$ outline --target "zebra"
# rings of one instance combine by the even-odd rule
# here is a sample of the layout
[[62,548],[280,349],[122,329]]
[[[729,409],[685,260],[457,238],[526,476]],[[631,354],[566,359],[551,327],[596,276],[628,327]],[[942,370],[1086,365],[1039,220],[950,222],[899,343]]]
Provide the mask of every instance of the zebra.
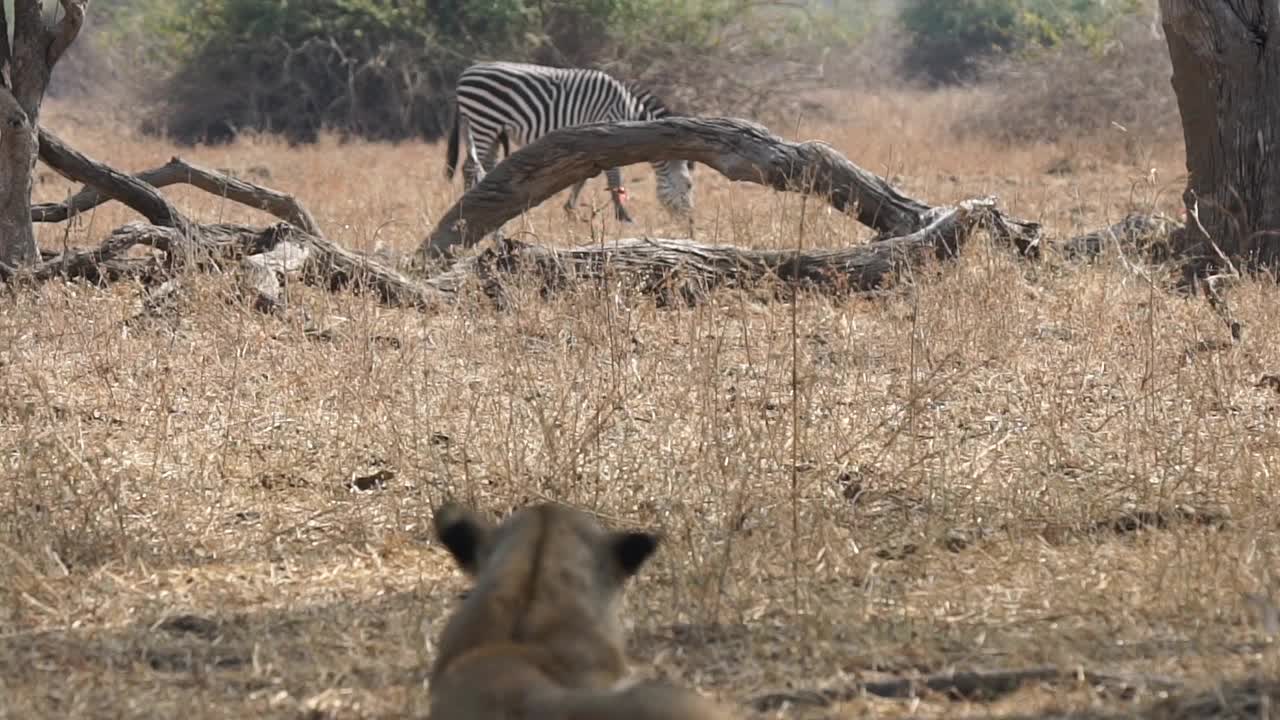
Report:
[[[465,133],[464,190],[472,187],[497,163],[497,142],[502,144],[504,154],[510,155],[510,138],[527,144],[556,129],[595,122],[658,119],[673,114],[653,94],[637,86],[626,84],[603,72],[591,69],[568,69],[513,62],[484,62],[471,65],[461,73],[456,88],[456,111],[447,149],[446,178],[452,180],[458,161],[460,138]],[[687,217],[693,208],[691,161],[652,161],[656,176],[656,194],[661,204],[674,215]],[[626,194],[619,167],[604,171],[617,219],[626,223],[634,222],[625,206]],[[571,213],[586,182],[585,178],[574,185],[564,208]]]

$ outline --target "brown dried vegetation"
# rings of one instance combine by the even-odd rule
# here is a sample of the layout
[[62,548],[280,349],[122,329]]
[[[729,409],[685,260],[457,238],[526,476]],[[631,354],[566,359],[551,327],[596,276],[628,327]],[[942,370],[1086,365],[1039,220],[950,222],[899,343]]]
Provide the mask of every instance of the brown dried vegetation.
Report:
[[[958,261],[874,300],[799,297],[793,306],[724,290],[699,307],[667,309],[608,284],[544,298],[516,289],[504,310],[478,297],[439,314],[384,308],[371,299],[299,288],[284,318],[259,314],[237,299],[230,280],[196,277],[168,314],[143,325],[121,325],[136,312],[136,290],[52,284],[10,296],[0,307],[0,588],[0,717],[425,717],[434,638],[465,583],[430,536],[430,509],[449,494],[486,507],[512,508],[544,497],[595,509],[610,523],[663,528],[665,548],[630,589],[631,651],[638,668],[783,717],[1186,717],[1258,715],[1276,698],[1277,655],[1276,511],[1280,457],[1276,392],[1263,378],[1280,371],[1272,286],[1245,282],[1230,293],[1245,341],[1218,347],[1226,329],[1205,303],[1171,293],[1161,270],[1114,251],[1092,265],[1022,262],[1005,249],[975,241]],[[1041,222],[1059,238],[1108,224],[1132,210],[1175,213],[1183,154],[1177,144],[1150,144],[1137,163],[1082,143],[1005,148],[952,132],[974,97],[958,91],[886,93],[846,100],[839,125],[799,127],[915,195],[939,203],[996,193],[1010,214]],[[411,251],[461,191],[443,184],[441,146],[346,143],[292,149],[264,138],[183,153],[206,167],[261,168],[308,206],[330,239],[353,248]],[[698,174],[698,238],[755,247],[833,246],[862,241],[869,232],[815,202]],[[682,228],[661,226],[645,165],[626,170],[641,228],[619,229],[604,211],[588,224],[568,220],[554,200],[507,227],[556,245]],[[906,698],[824,691],[950,671],[1060,667],[1008,692],[909,691]],[[43,117],[66,141],[125,170],[149,168],[175,152],[164,144],[81,123],[53,102]],[[93,244],[132,214],[109,204],[69,225],[41,226],[44,247]],[[268,222],[262,215],[181,186],[165,193],[198,220]],[[59,200],[75,189],[47,174],[36,199]],[[586,197],[607,210],[602,182],[591,182]]]

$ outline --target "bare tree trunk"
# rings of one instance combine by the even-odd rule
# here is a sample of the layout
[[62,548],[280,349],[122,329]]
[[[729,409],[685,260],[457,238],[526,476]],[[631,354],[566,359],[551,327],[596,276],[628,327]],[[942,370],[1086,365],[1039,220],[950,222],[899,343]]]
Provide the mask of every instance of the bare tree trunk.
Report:
[[30,215],[30,202],[33,166],[37,151],[36,135],[30,119],[7,88],[0,87],[0,263],[13,267],[32,265],[39,257]]
[[[0,71],[7,71],[0,75],[0,263],[11,267],[32,265],[39,259],[30,212],[32,170],[38,153],[38,119],[40,106],[54,65],[78,35],[89,0],[60,0],[63,16],[52,29],[45,23],[42,0],[14,0],[14,17],[8,18],[0,8]],[[8,40],[10,24],[13,28],[12,48]]]
[[1251,267],[1274,266],[1280,258],[1280,115],[1280,6],[1277,0],[1161,0],[1160,7],[1173,68],[1172,84],[1176,94],[1184,131],[1189,179],[1184,198],[1188,216],[1186,226],[1173,240],[1174,249],[1188,257],[1188,271],[1199,273],[1222,263],[1214,244],[1233,262]]

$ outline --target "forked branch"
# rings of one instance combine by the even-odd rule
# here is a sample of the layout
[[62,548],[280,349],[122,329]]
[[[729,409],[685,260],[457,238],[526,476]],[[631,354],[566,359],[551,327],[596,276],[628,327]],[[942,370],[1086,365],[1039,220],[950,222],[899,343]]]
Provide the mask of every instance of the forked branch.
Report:
[[[311,234],[320,235],[319,227],[309,211],[290,195],[238,179],[188,162],[174,156],[165,165],[136,174],[133,179],[152,188],[160,188],[176,184],[188,184],[210,193],[269,213]],[[99,192],[92,184],[88,184],[64,202],[39,204],[32,207],[33,222],[62,222],[110,200],[112,196]],[[59,166],[70,167],[67,158],[71,152],[58,142],[58,149],[50,151],[58,156]],[[105,172],[110,169],[80,155],[80,162],[101,166]],[[134,201],[142,200],[142,207],[152,207],[150,199],[137,196]],[[106,176],[100,172],[95,174],[99,179]],[[79,164],[80,171],[89,166]],[[140,208],[130,202],[126,202],[131,207]],[[42,135],[42,140],[50,136]]]
[[48,67],[52,68],[74,41],[78,35],[84,23],[85,13],[89,0],[60,0],[64,14],[52,31],[52,35],[46,54],[46,63]]
[[37,122],[40,106],[54,66],[77,37],[83,25],[89,0],[59,0],[64,14],[52,28],[47,25],[44,16],[44,3],[38,0],[14,0],[13,5],[13,18],[6,18],[13,31],[13,39],[5,58],[9,61],[10,81],[14,95],[33,123]]
[[39,158],[49,166],[67,178],[97,189],[102,193],[118,200],[138,212],[153,224],[165,227],[185,228],[190,226],[190,221],[151,185],[139,179],[114,169],[71,148],[42,126],[39,130]]

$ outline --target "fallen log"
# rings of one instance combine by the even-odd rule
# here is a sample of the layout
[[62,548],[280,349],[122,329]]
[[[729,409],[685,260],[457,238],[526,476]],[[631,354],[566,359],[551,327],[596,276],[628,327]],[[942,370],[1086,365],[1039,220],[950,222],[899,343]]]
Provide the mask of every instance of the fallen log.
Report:
[[[112,232],[96,250],[71,250],[22,270],[0,266],[0,280],[46,281],[54,278],[77,279],[100,284],[131,276],[155,285],[171,280],[176,273],[186,270],[225,272],[234,267],[241,271],[241,283],[254,293],[253,305],[267,311],[282,307],[283,282],[290,273],[333,289],[348,288],[373,291],[384,304],[426,307],[450,298],[427,283],[421,283],[324,238],[309,211],[292,196],[173,158],[167,164],[136,177],[120,172],[71,148],[47,130],[40,129],[40,158],[62,175],[85,186],[65,202],[33,206],[33,221],[53,221],[69,218],[110,199],[118,200],[148,219],[149,223],[130,223]],[[164,185],[182,183],[273,214],[286,222],[262,228],[220,223],[200,224],[190,220],[161,194],[149,180]],[[147,247],[160,253],[142,258],[125,256],[136,247]]]
[[[166,275],[186,269],[222,272],[235,266],[243,272],[241,283],[256,292],[253,302],[259,309],[272,310],[281,307],[284,278],[295,275],[305,282],[333,290],[346,289],[374,294],[383,304],[399,307],[430,308],[452,300],[458,285],[416,281],[363,255],[342,247],[324,237],[307,233],[287,223],[279,223],[262,228],[231,224],[199,225],[194,236],[172,228],[132,222],[115,230],[95,253],[95,257],[112,259],[139,245],[157,250],[166,256]],[[38,279],[50,279],[59,273],[61,258],[54,258],[30,271]]]
[[770,285],[778,288],[807,289],[839,293],[868,293],[883,288],[898,272],[924,264],[929,258],[946,259],[953,257],[976,226],[998,213],[993,200],[967,201],[934,218],[932,223],[911,234],[874,243],[843,248],[803,250],[760,250],[724,245],[705,245],[683,240],[640,238],[568,248],[553,248],[505,240],[478,256],[469,267],[480,277],[489,296],[501,297],[503,276],[528,271],[540,278],[544,293],[579,282],[603,280],[606,276],[629,279],[643,292],[656,294],[668,302],[678,296],[693,303],[718,287],[740,288]]
[[1099,256],[1109,247],[1132,253],[1145,258],[1160,260],[1169,255],[1167,241],[1171,233],[1180,227],[1174,219],[1161,215],[1151,215],[1132,213],[1113,225],[1073,237],[1059,244],[1062,254],[1069,259],[1086,259]]
[[[884,179],[861,168],[826,143],[815,141],[795,143],[782,139],[759,125],[742,119],[677,117],[645,122],[600,123],[555,130],[509,156],[452,206],[419,249],[427,260],[451,256],[457,246],[470,247],[514,217],[581,180],[591,178],[606,168],[659,160],[691,160],[709,166],[731,180],[756,183],[782,191],[800,192],[821,197],[839,211],[853,213],[860,222],[878,231],[880,240],[903,237],[921,230],[951,208],[934,207],[900,193]],[[1038,246],[1040,225],[1006,218],[992,206],[988,211],[994,234],[1029,254]]]
[[932,693],[942,694],[957,700],[990,700],[1013,693],[1028,683],[1057,683],[1082,682],[1092,686],[1128,691],[1140,689],[1167,692],[1183,688],[1183,683],[1176,679],[1154,676],[1128,676],[1090,671],[1083,669],[1048,666],[1023,669],[949,672],[917,678],[901,678],[852,684],[845,687],[811,690],[787,691],[762,695],[750,701],[749,706],[758,712],[772,712],[789,705],[826,707],[854,700],[863,695],[897,699],[908,699]]
[[[659,158],[689,158],[714,168],[731,178],[816,195],[879,231],[874,242],[843,248],[803,250],[761,250],[672,239],[639,238],[573,248],[557,248],[504,241],[425,279],[413,279],[372,257],[344,249],[323,236],[309,211],[292,196],[173,158],[166,164],[135,176],[126,175],[65,146],[57,137],[42,130],[41,159],[85,187],[65,201],[32,207],[33,219],[50,222],[69,218],[113,198],[125,203],[151,221],[117,228],[96,250],[70,250],[22,270],[0,266],[0,280],[76,278],[100,284],[131,276],[152,286],[166,284],[166,299],[179,290],[178,272],[236,272],[256,307],[269,312],[282,308],[289,278],[333,289],[345,288],[372,293],[385,305],[430,309],[456,300],[467,285],[476,281],[492,298],[505,299],[504,287],[520,273],[533,273],[547,294],[579,282],[621,278],[667,302],[677,296],[694,303],[716,288],[760,286],[831,293],[873,293],[931,260],[952,258],[979,228],[1031,255],[1040,247],[1040,226],[1005,216],[990,197],[936,208],[898,192],[886,180],[859,168],[823,142],[786,142],[751,122],[722,118],[676,118],[646,123],[587,126],[554,132],[514,153],[454,205],[420,249],[443,251],[473,243],[525,208],[606,167]],[[192,222],[153,186],[187,183],[227,199],[267,211],[285,221],[265,228]],[[1102,241],[1083,236],[1076,241],[1087,253]],[[139,246],[151,250],[142,257],[127,255]]]

